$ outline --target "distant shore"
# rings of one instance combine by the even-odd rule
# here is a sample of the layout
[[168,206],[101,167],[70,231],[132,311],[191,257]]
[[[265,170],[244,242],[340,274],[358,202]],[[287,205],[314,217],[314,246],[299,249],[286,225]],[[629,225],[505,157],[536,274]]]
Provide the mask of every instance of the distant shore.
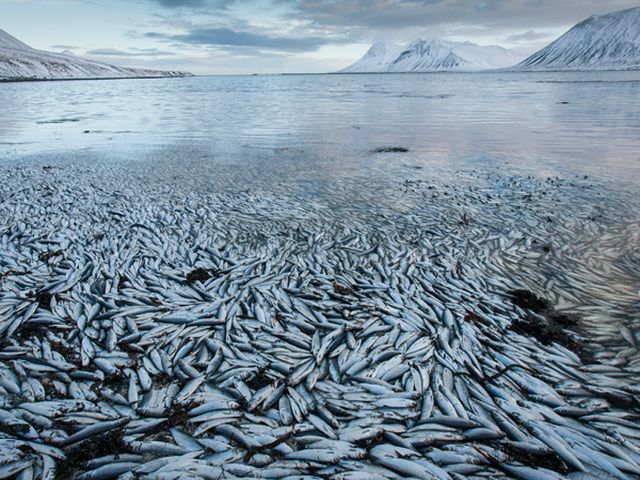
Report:
[[170,75],[146,76],[116,77],[103,77],[81,78],[0,78],[0,83],[12,83],[35,82],[57,82],[72,81],[95,80],[120,80],[143,79],[155,79],[178,78],[182,78],[195,77],[196,75],[189,73],[180,73],[182,74]]

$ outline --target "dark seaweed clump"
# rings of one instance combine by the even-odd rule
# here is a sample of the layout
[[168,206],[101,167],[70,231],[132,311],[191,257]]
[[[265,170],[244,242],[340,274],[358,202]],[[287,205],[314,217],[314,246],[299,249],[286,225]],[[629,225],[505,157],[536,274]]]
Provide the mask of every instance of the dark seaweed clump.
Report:
[[207,281],[215,275],[216,271],[212,269],[197,268],[189,273],[188,274],[184,282],[187,285],[191,285],[198,281],[203,282]]
[[339,282],[334,282],[333,285],[334,291],[336,294],[343,295],[350,295],[354,293],[354,289],[350,287],[346,287],[338,283]]
[[498,447],[514,461],[530,467],[543,468],[563,474],[569,473],[569,469],[560,457],[554,452],[550,450],[543,455],[532,453],[515,445],[512,443],[505,442],[499,445]]
[[406,153],[410,150],[404,147],[379,147],[377,148],[372,150],[372,153]]
[[513,303],[524,310],[528,310],[538,315],[528,315],[513,321],[510,329],[519,334],[533,337],[545,345],[557,343],[576,353],[584,362],[591,359],[589,352],[576,340],[563,329],[567,327],[576,326],[579,321],[579,316],[561,313],[556,311],[548,300],[536,296],[533,292],[526,290],[516,290],[508,293]]
[[266,375],[264,370],[262,368],[254,375],[249,379],[246,382],[249,387],[256,390],[260,389],[270,384],[274,381],[270,377]]
[[33,291],[28,293],[28,297],[34,299],[38,304],[40,308],[46,309],[50,310],[51,306],[51,302],[53,297],[51,293],[43,290],[39,290],[37,291]]
[[16,330],[13,335],[13,337],[21,340],[33,338],[45,338],[48,330],[48,326],[28,321],[21,324]]
[[61,256],[63,256],[63,251],[61,250],[58,250],[54,251],[48,251],[40,254],[39,256],[39,260],[44,262],[48,262],[53,258]]
[[107,388],[126,397],[128,389],[129,382],[128,378],[124,375],[120,373],[106,375],[104,379],[100,382],[94,384],[93,388],[94,392],[99,393],[99,388]]
[[533,292],[526,290],[516,290],[509,293],[514,304],[521,308],[530,310],[536,313],[542,314],[543,313],[551,308],[551,304],[546,300],[536,296]]
[[56,478],[62,480],[73,479],[85,466],[89,461],[104,456],[130,453],[129,449],[123,440],[124,436],[124,429],[115,429],[93,437],[65,450],[66,458],[58,463],[56,470]]

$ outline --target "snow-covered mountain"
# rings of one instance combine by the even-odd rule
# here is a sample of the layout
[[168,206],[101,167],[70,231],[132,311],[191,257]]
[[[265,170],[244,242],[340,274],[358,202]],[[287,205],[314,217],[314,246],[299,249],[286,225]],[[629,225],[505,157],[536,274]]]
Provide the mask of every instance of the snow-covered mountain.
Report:
[[54,53],[37,50],[32,48],[0,29],[0,81],[15,80],[87,79],[114,78],[163,77],[174,77],[191,75],[184,72],[173,71],[169,72],[144,69],[121,67],[84,59],[71,54]]
[[4,49],[25,50],[31,50],[31,47],[5,32],[4,30],[0,29],[0,48]]
[[522,56],[499,46],[482,46],[467,42],[456,42],[433,39],[424,40],[419,39],[403,47],[392,43],[375,43],[361,59],[340,72],[343,73],[411,72],[456,71],[475,71],[510,67],[522,60]]
[[383,72],[388,68],[404,49],[402,46],[391,42],[375,42],[360,60],[343,70],[343,72],[354,73]]
[[640,69],[640,7],[620,11],[598,16],[592,16],[578,24],[562,36],[549,45],[523,61],[516,69],[537,70],[594,70],[617,69]]

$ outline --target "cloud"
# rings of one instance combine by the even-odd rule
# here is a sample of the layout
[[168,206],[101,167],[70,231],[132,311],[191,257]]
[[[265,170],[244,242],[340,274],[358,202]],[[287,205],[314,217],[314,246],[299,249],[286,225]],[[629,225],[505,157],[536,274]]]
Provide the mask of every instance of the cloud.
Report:
[[[324,37],[347,37],[356,42],[364,43],[376,38],[406,40],[413,35],[432,37],[460,36],[467,31],[471,41],[476,37],[488,37],[496,41],[522,31],[553,30],[553,35],[591,15],[634,6],[635,0],[566,0],[553,2],[546,0],[147,0],[168,7],[181,7],[182,19],[188,21],[190,15],[209,17],[206,21],[199,20],[200,24],[215,21],[217,26],[223,28],[191,30],[180,39],[177,35],[174,41],[216,45],[248,45],[282,49],[281,41],[293,36],[292,51],[300,51],[311,48],[310,44],[329,44],[320,40]],[[283,31],[291,31],[291,25],[301,35],[282,34],[280,24]],[[269,19],[272,31],[264,31],[265,19]],[[261,25],[263,29],[257,33],[252,26]],[[272,22],[275,15],[280,22]],[[219,24],[223,16],[225,24]],[[229,27],[233,32],[222,30]],[[299,37],[309,37],[299,41]]]
[[601,13],[634,6],[635,0],[610,0],[606,2],[599,0],[571,0],[548,2],[540,0],[275,0],[278,4],[289,6],[292,18],[304,18],[316,25],[330,25],[346,27],[359,27],[379,29],[393,29],[411,27],[433,27],[448,24],[463,24],[474,26],[512,28],[529,28],[557,27],[573,24],[594,13]]
[[545,39],[549,38],[551,36],[547,33],[530,30],[520,34],[511,35],[504,40],[507,43],[527,43],[534,42]]
[[104,49],[98,49],[90,50],[86,52],[89,55],[101,56],[122,57],[131,57],[140,56],[144,57],[153,56],[173,56],[176,54],[173,52],[165,51],[154,49],[129,49],[132,51],[126,51],[115,49],[110,49],[106,48]]
[[192,7],[200,7],[206,4],[206,0],[153,0],[156,2],[165,7],[171,8]]
[[[194,9],[207,8],[211,10],[225,10],[233,4],[236,3],[240,3],[241,0],[150,0],[167,8],[178,8],[187,9],[192,8]],[[245,0],[244,3],[252,3],[251,1],[247,1]]]
[[286,19],[292,21],[305,21],[314,26],[353,28],[361,27],[380,29],[391,29],[407,27],[421,27],[425,28],[446,24],[464,24],[472,26],[520,28],[533,28],[556,27],[573,24],[595,13],[603,13],[636,6],[636,0],[565,0],[561,1],[533,0],[147,0],[168,8],[197,9],[199,13],[217,14],[239,8],[244,12],[253,11],[256,16],[269,15],[271,7],[284,9]]
[[66,45],[56,44],[57,45],[52,45],[51,48],[55,50],[73,50],[78,48],[80,47],[70,45]]
[[320,37],[297,37],[281,36],[238,31],[227,28],[194,28],[183,34],[167,34],[155,32],[149,32],[144,35],[148,38],[157,39],[181,43],[209,46],[230,47],[248,47],[260,49],[295,52],[313,51],[326,44],[333,43],[331,39]]

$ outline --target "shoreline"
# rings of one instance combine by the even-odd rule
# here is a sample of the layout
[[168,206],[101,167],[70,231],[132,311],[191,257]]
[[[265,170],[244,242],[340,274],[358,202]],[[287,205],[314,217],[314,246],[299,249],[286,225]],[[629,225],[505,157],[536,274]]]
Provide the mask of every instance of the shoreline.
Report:
[[99,80],[119,80],[142,79],[184,78],[196,77],[196,75],[184,73],[186,74],[150,76],[113,77],[82,78],[53,78],[49,79],[45,78],[0,78],[0,83],[13,83],[36,82],[62,82],[73,81],[92,80],[90,81]]

